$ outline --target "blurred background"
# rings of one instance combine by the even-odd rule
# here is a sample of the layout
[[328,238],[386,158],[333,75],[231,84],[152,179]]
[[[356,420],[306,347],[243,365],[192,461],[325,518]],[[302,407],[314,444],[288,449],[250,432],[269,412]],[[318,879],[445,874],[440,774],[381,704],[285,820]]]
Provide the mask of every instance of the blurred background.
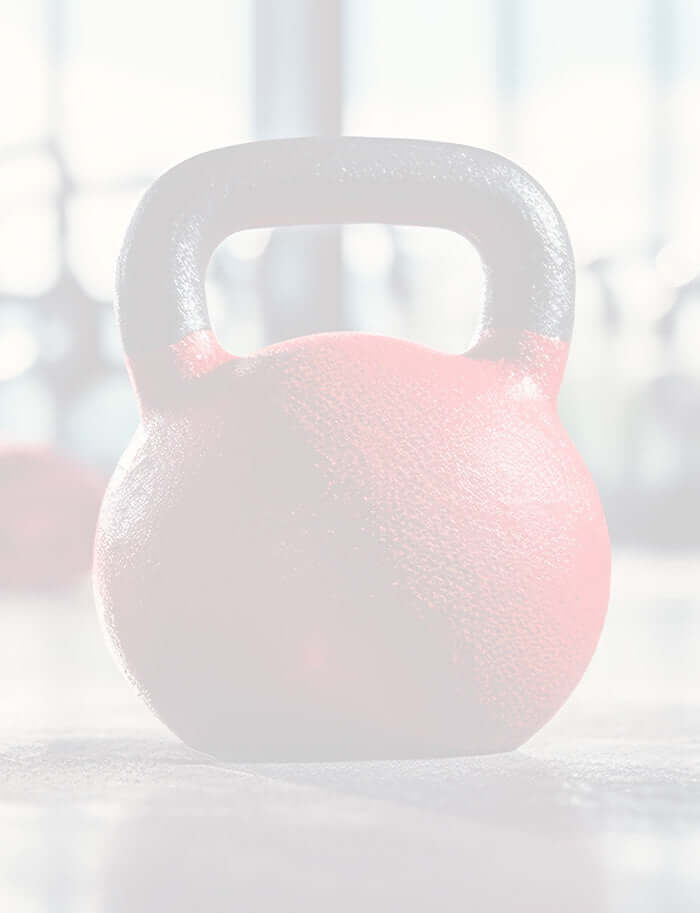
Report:
[[[104,473],[110,472],[138,420],[111,312],[114,263],[131,213],[147,184],[168,167],[204,149],[265,137],[339,133],[430,138],[488,147],[515,159],[545,185],[565,216],[579,265],[576,331],[561,402],[562,417],[597,480],[616,542],[682,548],[698,541],[700,361],[695,354],[700,337],[700,56],[700,6],[693,0],[591,0],[583,5],[546,0],[430,0],[351,0],[201,0],[196,5],[124,0],[118,5],[79,0],[0,0],[0,69],[3,87],[0,145],[0,441],[54,442]],[[352,328],[407,337],[454,353],[466,348],[480,307],[481,275],[478,258],[465,241],[444,231],[373,225],[338,228],[246,232],[222,244],[209,270],[209,299],[222,342],[239,355],[275,340],[316,330]]]
[[[698,910],[700,674],[699,641],[700,391],[700,3],[687,0],[201,0],[195,4],[147,0],[0,0],[0,584],[15,570],[35,592],[0,592],[0,908],[14,913],[231,909],[236,897],[245,909],[359,909],[385,890],[383,909],[429,909],[440,889],[473,901],[439,908],[650,912]],[[131,212],[148,184],[170,166],[205,149],[262,138],[341,133],[449,140],[489,148],[513,158],[547,187],[569,226],[578,262],[576,327],[559,412],[602,493],[615,548],[611,605],[603,638],[584,681],[552,723],[514,755],[411,763],[247,768],[218,765],[178,744],[128,688],[105,650],[86,577],[98,493],[138,422],[112,314],[113,269]],[[348,328],[406,337],[455,354],[466,349],[478,316],[483,286],[478,256],[462,238],[438,230],[364,225],[243,232],[218,248],[208,272],[208,296],[216,331],[229,350],[242,355],[275,340],[315,331]],[[45,586],[59,568],[83,571],[79,577]],[[27,470],[25,445],[48,446]],[[56,463],[54,447],[76,463]]]

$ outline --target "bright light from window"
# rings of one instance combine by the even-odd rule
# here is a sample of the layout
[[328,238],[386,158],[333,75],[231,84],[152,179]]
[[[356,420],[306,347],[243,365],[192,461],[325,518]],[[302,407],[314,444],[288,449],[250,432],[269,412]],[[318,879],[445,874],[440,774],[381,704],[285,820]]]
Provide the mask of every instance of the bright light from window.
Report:
[[227,251],[237,259],[243,261],[253,261],[259,258],[264,252],[269,242],[272,233],[270,229],[255,229],[236,233],[227,240],[226,245]]
[[348,225],[343,234],[343,257],[347,268],[361,275],[384,275],[390,267],[393,259],[393,247],[389,233],[385,227],[378,225],[368,225]]
[[44,205],[30,206],[17,205],[12,209],[4,213],[0,225],[0,286],[4,292],[19,295],[36,295],[45,292],[55,280],[58,266],[56,244],[56,214],[48,203]]
[[39,348],[37,339],[27,328],[20,326],[13,326],[0,330],[0,380],[10,380],[20,376],[33,366],[39,356]]
[[664,280],[674,287],[683,286],[700,275],[700,251],[694,238],[692,244],[689,240],[671,242],[660,251],[656,259],[656,267]]
[[69,261],[79,281],[89,294],[108,301],[113,295],[115,267],[125,233],[141,194],[140,189],[127,192],[83,194],[76,197],[70,206],[71,230],[68,240]]
[[[71,53],[67,62],[64,139],[69,164],[82,179],[109,180],[136,174],[154,177],[179,161],[207,149],[250,139],[249,84],[250,0],[209,0],[201,7],[158,0],[125,0],[117,5],[84,0],[68,0]],[[168,40],[163,40],[165,22]]]
[[3,106],[0,121],[0,146],[37,140],[43,136],[46,120],[46,68],[40,32],[33,20],[30,10],[26,16],[19,14],[18,18],[26,21],[8,22],[3,14],[3,26],[0,30],[0,81],[3,86]]
[[630,326],[634,325],[638,326],[654,324],[667,310],[670,304],[669,290],[661,281],[652,264],[644,260],[632,260],[617,267],[613,277],[613,284],[623,309],[624,317]]

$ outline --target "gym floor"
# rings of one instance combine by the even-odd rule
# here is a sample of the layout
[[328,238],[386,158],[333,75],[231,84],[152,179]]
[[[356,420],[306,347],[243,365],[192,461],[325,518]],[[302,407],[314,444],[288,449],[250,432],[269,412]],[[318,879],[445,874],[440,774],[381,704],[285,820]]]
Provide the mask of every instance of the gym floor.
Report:
[[87,584],[61,599],[5,599],[0,606],[0,896],[0,910],[15,913],[126,911],[130,913],[301,910],[585,911],[589,913],[670,913],[697,909],[700,898],[700,597],[697,591],[700,557],[618,551],[615,557],[611,606],[599,649],[578,691],[553,721],[517,753],[490,757],[344,764],[224,765],[187,749],[150,716],[119,675],[102,641]]

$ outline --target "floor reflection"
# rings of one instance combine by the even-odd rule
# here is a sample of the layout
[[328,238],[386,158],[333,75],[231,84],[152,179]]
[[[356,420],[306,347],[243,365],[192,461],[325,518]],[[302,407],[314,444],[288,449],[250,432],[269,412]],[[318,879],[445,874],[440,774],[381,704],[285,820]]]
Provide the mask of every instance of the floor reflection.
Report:
[[700,673],[697,660],[700,625],[697,558],[626,554],[617,556],[610,616],[598,653],[579,690],[555,720],[517,753],[486,758],[341,764],[221,765],[184,747],[148,714],[114,669],[95,622],[88,586],[54,598],[4,599],[0,611],[0,909],[19,913],[99,911],[292,910],[399,909],[666,912],[695,909],[700,893]]

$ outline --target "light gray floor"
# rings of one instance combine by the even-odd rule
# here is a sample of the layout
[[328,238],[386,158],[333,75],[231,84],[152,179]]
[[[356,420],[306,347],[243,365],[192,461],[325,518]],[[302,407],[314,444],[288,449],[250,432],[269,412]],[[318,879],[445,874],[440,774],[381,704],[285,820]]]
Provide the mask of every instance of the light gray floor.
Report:
[[700,558],[621,553],[616,555],[611,610],[600,648],[580,688],[554,721],[517,753],[489,758],[317,765],[220,765],[185,748],[148,715],[115,670],[100,637],[87,588],[60,600],[13,600],[0,603],[0,912],[5,913],[122,913],[213,913],[217,911],[402,910],[669,913],[700,910]]

